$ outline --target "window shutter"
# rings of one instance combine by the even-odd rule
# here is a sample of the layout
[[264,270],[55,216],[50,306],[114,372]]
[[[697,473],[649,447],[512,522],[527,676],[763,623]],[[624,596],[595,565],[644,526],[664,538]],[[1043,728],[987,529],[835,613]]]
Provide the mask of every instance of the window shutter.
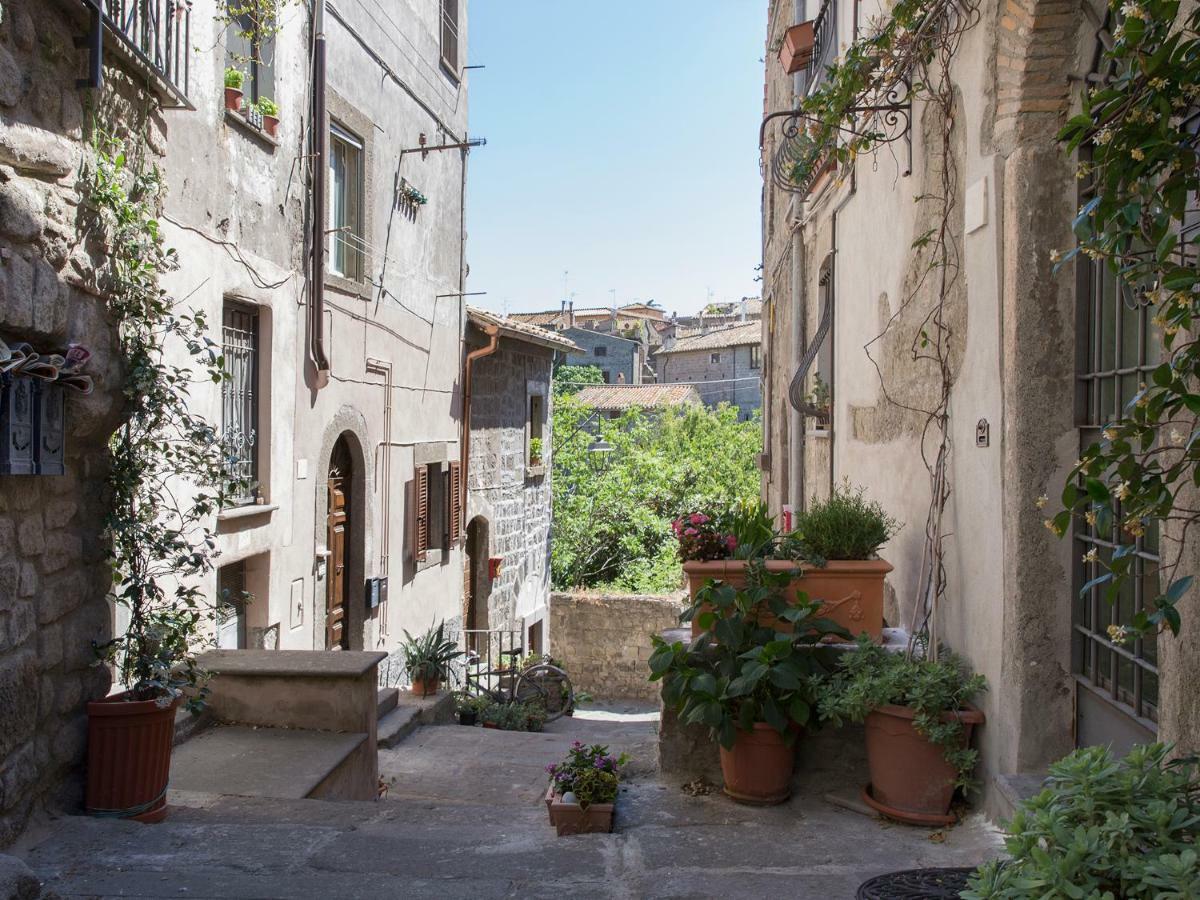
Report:
[[413,553],[415,561],[422,562],[426,560],[429,543],[429,493],[428,470],[426,466],[422,465],[417,467],[414,481],[415,505],[414,549]]
[[449,532],[451,544],[458,541],[461,535],[461,528],[463,511],[462,502],[461,461],[451,461],[449,465],[449,482],[450,486],[448,506],[449,514]]

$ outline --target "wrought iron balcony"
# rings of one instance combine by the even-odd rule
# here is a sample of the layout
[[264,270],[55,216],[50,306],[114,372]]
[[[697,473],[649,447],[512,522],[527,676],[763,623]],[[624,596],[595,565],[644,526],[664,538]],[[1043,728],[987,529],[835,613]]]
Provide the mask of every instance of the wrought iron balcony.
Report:
[[814,21],[814,40],[813,51],[806,78],[805,91],[811,90],[822,81],[826,72],[835,60],[838,43],[837,33],[838,7],[837,0],[824,0]]
[[149,75],[168,107],[194,109],[188,98],[190,67],[190,26],[191,0],[81,0],[90,15],[90,28],[87,44],[90,50],[89,76],[85,84],[98,88],[103,78],[104,33],[116,39],[109,45],[114,53],[139,70]]

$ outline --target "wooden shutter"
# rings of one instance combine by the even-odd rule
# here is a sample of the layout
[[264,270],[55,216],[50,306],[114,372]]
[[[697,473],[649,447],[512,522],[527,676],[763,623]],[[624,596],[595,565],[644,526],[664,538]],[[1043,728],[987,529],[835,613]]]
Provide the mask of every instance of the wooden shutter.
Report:
[[422,562],[426,560],[429,543],[429,494],[428,467],[420,464],[416,469],[414,481],[414,501],[415,514],[413,548],[414,561]]
[[449,513],[449,535],[451,543],[457,542],[461,536],[463,511],[461,475],[461,461],[451,461],[449,465],[449,496],[447,505]]

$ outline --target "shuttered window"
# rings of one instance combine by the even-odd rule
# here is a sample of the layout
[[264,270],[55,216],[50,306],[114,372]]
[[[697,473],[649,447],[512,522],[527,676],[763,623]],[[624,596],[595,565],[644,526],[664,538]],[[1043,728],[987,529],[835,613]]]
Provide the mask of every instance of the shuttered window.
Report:
[[441,0],[441,63],[456,80],[460,75],[459,59],[459,0]]
[[463,506],[461,470],[461,463],[457,461],[452,461],[449,466],[449,479],[450,485],[448,505],[449,513],[449,536],[452,544],[458,541],[461,535],[461,529]]
[[421,465],[416,468],[414,482],[414,503],[413,556],[416,561],[421,562],[426,560],[429,547],[429,471],[427,466]]

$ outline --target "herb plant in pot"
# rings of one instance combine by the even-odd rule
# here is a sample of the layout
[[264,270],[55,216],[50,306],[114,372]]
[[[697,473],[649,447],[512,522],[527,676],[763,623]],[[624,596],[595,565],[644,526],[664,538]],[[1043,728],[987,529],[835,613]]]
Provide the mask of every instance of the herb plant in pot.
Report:
[[230,111],[237,112],[241,111],[243,100],[243,89],[245,76],[243,72],[230,66],[224,73],[224,98],[225,108]]
[[405,668],[412,682],[411,692],[422,697],[437,694],[441,682],[449,679],[449,664],[455,659],[464,655],[464,651],[458,650],[455,641],[445,639],[444,622],[432,627],[416,639],[405,629],[401,648],[405,662]]
[[863,800],[882,815],[911,824],[938,826],[956,821],[949,809],[956,789],[969,787],[978,752],[969,747],[973,728],[985,720],[982,712],[970,704],[972,699],[987,688],[983,676],[968,672],[960,659],[949,653],[934,659],[889,652],[861,637],[856,649],[844,652],[833,678],[822,688],[819,709],[822,719],[839,725],[845,720],[864,722],[870,783],[863,790]]
[[[663,702],[677,711],[681,724],[705,724],[718,744],[726,794],[739,803],[778,804],[790,797],[795,740],[801,728],[812,720],[819,687],[828,672],[827,656],[835,651],[820,647],[820,640],[831,634],[848,639],[849,634],[834,623],[819,616],[820,603],[792,603],[786,595],[789,574],[769,571],[759,562],[747,568],[747,584],[739,588],[714,580],[701,589],[691,610],[704,632],[688,645],[654,638],[655,648],[650,658],[651,680],[663,680]],[[779,631],[778,625],[788,625],[791,631]]]
[[267,134],[273,137],[278,137],[279,117],[278,119],[279,107],[271,98],[263,96],[259,99],[256,105],[258,112],[262,115],[263,123],[263,127]]

